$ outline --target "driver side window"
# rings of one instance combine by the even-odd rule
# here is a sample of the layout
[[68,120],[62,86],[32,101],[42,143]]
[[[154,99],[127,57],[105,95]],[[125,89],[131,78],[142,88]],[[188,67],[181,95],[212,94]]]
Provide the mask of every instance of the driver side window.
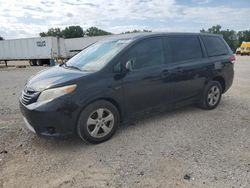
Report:
[[142,69],[148,67],[157,66],[163,64],[164,64],[164,56],[162,39],[158,38],[154,38],[150,39],[147,39],[140,42],[131,48],[128,52],[125,59],[126,59],[126,63],[128,61],[130,61],[132,66],[132,70]]

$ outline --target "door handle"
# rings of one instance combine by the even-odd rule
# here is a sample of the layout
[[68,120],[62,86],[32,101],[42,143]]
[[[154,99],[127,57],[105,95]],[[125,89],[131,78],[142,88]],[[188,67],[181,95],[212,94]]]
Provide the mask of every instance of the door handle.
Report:
[[163,77],[169,75],[170,71],[169,73],[169,70],[163,70],[161,74]]
[[183,68],[179,67],[177,67],[176,70],[178,73],[183,73],[184,72]]

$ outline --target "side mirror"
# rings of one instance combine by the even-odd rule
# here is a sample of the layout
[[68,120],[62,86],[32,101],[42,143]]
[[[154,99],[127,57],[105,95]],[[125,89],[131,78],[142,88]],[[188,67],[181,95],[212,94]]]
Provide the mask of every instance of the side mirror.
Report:
[[132,67],[133,62],[134,61],[130,60],[126,62],[125,67],[128,72],[131,71],[132,71],[133,68]]

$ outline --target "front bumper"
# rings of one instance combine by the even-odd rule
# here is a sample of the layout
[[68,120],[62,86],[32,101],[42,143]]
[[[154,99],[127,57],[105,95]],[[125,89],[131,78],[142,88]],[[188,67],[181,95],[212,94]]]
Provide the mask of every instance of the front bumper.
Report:
[[27,129],[34,133],[36,133],[34,129],[30,123],[29,123],[25,117],[23,117],[23,119],[25,123]]
[[31,131],[39,135],[44,136],[49,136],[54,137],[65,136],[75,134],[77,118],[77,106],[72,104],[73,103],[62,103],[62,101],[54,101],[44,105],[38,107],[33,109],[29,108],[29,105],[24,105],[20,100],[19,102],[20,110],[23,116],[24,116],[24,120],[27,128]]

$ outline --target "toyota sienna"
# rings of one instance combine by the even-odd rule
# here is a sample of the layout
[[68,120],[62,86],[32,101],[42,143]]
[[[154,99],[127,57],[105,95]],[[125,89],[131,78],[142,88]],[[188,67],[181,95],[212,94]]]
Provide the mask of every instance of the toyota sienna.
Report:
[[210,110],[216,108],[220,101],[222,96],[232,85],[234,73],[233,67],[235,59],[231,50],[221,35],[198,33],[136,33],[138,34],[115,35],[91,45],[65,63],[43,71],[30,78],[24,88],[20,97],[20,109],[28,128],[39,135],[46,136],[62,136],[72,134],[76,134],[85,141],[96,144],[107,140],[113,136],[121,122],[137,118],[146,113],[165,110],[191,104],[198,104],[201,108]]

